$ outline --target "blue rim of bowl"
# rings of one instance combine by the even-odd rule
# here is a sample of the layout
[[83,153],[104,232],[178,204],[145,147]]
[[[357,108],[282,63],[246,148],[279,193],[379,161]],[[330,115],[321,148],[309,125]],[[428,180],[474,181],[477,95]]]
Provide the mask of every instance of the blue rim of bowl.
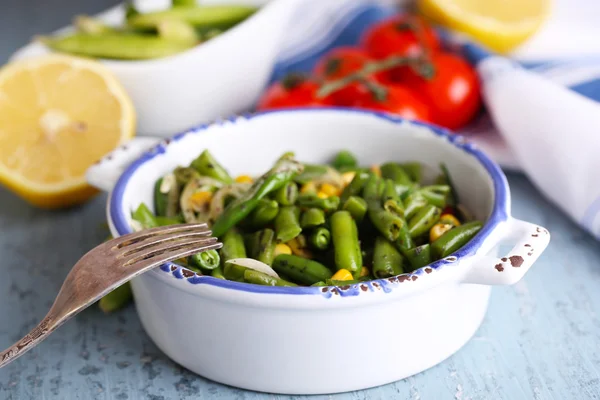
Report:
[[431,132],[446,139],[452,144],[477,159],[492,179],[494,190],[494,205],[490,216],[478,234],[463,247],[451,255],[412,272],[389,278],[377,279],[367,282],[339,287],[277,287],[256,285],[215,278],[211,276],[194,274],[187,276],[181,271],[185,268],[173,263],[167,263],[159,267],[162,272],[169,273],[174,279],[185,279],[190,283],[196,285],[202,284],[251,293],[301,295],[324,295],[330,298],[332,293],[344,297],[357,295],[362,292],[375,291],[381,289],[386,293],[399,286],[393,283],[416,281],[419,276],[439,270],[442,266],[455,263],[461,259],[475,254],[488,236],[499,224],[507,220],[509,212],[508,185],[506,178],[499,166],[465,138],[441,127],[417,121],[411,121],[385,113],[336,107],[323,107],[321,108],[295,108],[266,111],[236,116],[193,128],[162,141],[157,145],[143,154],[126,169],[117,181],[109,199],[110,218],[118,234],[123,235],[133,232],[127,221],[125,210],[121,206],[124,193],[128,182],[138,168],[160,154],[164,154],[170,143],[175,142],[189,135],[200,134],[211,127],[220,125],[225,122],[234,123],[238,121],[267,117],[271,114],[329,112],[357,114],[379,118],[395,124],[408,123],[426,128]]

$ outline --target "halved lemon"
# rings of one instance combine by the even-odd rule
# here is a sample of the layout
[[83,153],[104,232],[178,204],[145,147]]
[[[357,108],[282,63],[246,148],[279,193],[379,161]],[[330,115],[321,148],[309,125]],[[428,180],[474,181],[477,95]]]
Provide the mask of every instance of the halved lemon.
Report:
[[443,26],[466,34],[490,49],[500,53],[506,53],[512,50],[525,41],[537,31],[549,13],[551,0],[418,0],[419,11],[427,18]]
[[34,205],[46,208],[59,208],[81,203],[97,192],[85,182],[85,173],[87,168],[121,143],[131,138],[135,132],[135,112],[132,102],[122,86],[110,71],[99,62],[86,59],[61,55],[49,55],[10,63],[0,70],[0,182]]

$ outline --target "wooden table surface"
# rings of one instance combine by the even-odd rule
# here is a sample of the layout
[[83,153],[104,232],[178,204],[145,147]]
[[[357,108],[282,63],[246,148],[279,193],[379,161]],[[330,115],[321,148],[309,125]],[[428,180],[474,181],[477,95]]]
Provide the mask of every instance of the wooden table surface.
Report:
[[[481,399],[536,399],[600,399],[600,244],[578,228],[541,196],[523,175],[509,174],[514,216],[545,226],[552,234],[552,243],[524,280],[514,286],[494,288],[486,319],[474,338],[456,354],[436,367],[402,381],[369,390],[330,396],[314,396],[310,399],[441,399],[470,400]],[[211,382],[181,368],[165,357],[145,335],[133,306],[107,317],[93,306],[61,328],[38,347],[0,371],[0,399],[114,399],[118,400],[217,399],[287,399],[287,396],[272,396],[235,389]],[[68,271],[81,255],[105,239],[104,210],[105,196],[101,195],[82,207],[65,211],[52,212],[33,209],[5,190],[0,188],[0,348],[7,347],[29,331],[47,312]],[[28,0],[9,0],[0,6],[0,62],[4,62],[13,51],[35,33],[46,32],[63,25],[76,13],[100,11],[115,2],[110,0],[92,2]]]

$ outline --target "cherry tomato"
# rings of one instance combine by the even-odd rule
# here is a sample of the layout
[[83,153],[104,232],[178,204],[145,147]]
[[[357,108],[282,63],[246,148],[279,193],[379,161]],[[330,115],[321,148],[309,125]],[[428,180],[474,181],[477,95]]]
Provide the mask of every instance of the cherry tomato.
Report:
[[315,107],[327,105],[325,101],[317,98],[316,93],[319,88],[318,84],[300,75],[289,75],[281,81],[273,84],[268,88],[259,101],[257,108],[259,110],[263,110],[283,108],[308,107]]
[[[371,59],[366,52],[360,49],[351,47],[339,47],[329,52],[322,57],[315,66],[314,73],[315,77],[322,79],[325,83],[340,79],[357,72],[363,68]],[[362,83],[354,82],[339,90],[334,92],[329,96],[327,101],[339,106],[352,106],[356,101],[356,99],[367,94],[368,90]]]
[[369,96],[362,96],[355,104],[356,107],[373,110],[384,111],[397,115],[407,119],[430,122],[430,111],[427,105],[420,100],[411,90],[398,86],[385,87],[385,93],[381,95],[371,92]]
[[442,52],[433,55],[432,60],[435,71],[432,80],[426,80],[407,68],[403,71],[403,75],[396,82],[401,85],[409,88],[414,92],[419,94],[431,108],[433,122],[451,129],[460,128],[473,119],[481,106],[480,84],[476,73],[470,64],[457,55]]
[[424,44],[427,48],[433,52],[439,49],[439,40],[434,30],[425,22],[420,17],[412,15],[400,15],[374,25],[368,29],[362,38],[362,45],[372,58],[381,59],[394,55],[399,56],[415,56],[421,54],[423,50],[419,41],[418,29],[422,32]]

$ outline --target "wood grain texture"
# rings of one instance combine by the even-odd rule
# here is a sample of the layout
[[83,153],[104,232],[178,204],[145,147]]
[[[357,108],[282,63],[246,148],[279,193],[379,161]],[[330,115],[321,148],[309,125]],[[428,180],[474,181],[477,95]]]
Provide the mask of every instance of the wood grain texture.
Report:
[[[551,245],[523,281],[512,287],[495,287],[486,319],[474,338],[456,354],[436,367],[403,381],[369,390],[332,396],[314,396],[310,399],[451,399],[462,400],[507,399],[600,399],[600,304],[600,245],[544,200],[523,176],[511,174],[509,180],[513,194],[513,215],[549,228],[552,234]],[[0,399],[233,399],[256,400],[265,398],[284,399],[301,397],[271,396],[230,388],[199,377],[168,360],[153,344],[142,329],[133,306],[113,315],[106,316],[93,306],[61,328],[38,347],[0,371]],[[22,336],[44,316],[69,269],[78,257],[105,238],[103,195],[79,209],[57,212],[34,210],[4,190],[0,190],[0,253],[3,257],[0,269],[0,347],[6,347]]]

